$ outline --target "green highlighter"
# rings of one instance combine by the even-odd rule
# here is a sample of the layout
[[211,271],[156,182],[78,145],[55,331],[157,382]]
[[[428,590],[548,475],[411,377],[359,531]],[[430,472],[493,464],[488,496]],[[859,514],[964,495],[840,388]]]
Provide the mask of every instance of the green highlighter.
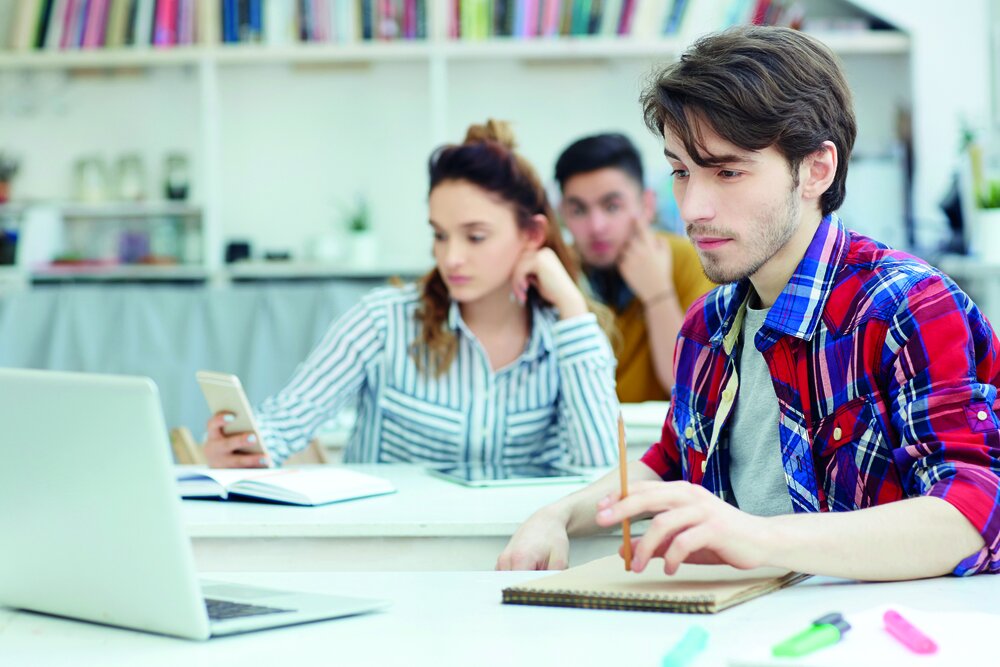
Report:
[[840,613],[830,613],[814,621],[812,626],[790,638],[773,647],[772,652],[775,657],[799,657],[840,641],[844,633],[850,629],[850,625],[846,622]]

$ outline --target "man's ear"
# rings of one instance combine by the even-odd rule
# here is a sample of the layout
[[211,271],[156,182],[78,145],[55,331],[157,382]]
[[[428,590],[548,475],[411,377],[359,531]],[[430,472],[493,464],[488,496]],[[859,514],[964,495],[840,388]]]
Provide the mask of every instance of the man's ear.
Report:
[[544,246],[548,232],[548,227],[550,223],[547,217],[542,214],[535,214],[531,220],[532,224],[529,230],[524,231],[527,247],[533,250],[537,250]]
[[802,188],[802,195],[803,199],[818,201],[823,194],[829,189],[836,175],[839,157],[836,146],[830,141],[824,141],[820,149],[805,158],[800,167],[800,181]]

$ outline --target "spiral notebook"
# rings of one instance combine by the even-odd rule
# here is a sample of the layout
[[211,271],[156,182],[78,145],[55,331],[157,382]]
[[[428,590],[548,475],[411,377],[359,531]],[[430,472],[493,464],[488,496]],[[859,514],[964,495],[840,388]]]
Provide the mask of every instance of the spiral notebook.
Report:
[[639,574],[625,571],[622,559],[615,554],[521,585],[503,589],[503,603],[518,604],[624,610],[693,613],[714,613],[803,580],[809,576],[774,568],[742,570],[722,565],[683,565],[675,575],[666,575],[662,569],[662,560],[654,560]]

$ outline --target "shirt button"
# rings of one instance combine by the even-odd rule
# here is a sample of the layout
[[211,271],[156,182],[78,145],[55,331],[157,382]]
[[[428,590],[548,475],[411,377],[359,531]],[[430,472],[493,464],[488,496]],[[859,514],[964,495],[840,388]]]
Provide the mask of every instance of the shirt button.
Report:
[[986,412],[982,410],[977,413],[977,417],[979,421],[984,421],[986,420],[988,416]]
[[705,474],[707,467],[707,460],[701,462],[701,472]]
[[685,429],[684,433],[685,437],[689,439],[693,438],[694,432],[694,431],[693,427],[689,426]]
[[839,426],[834,428],[833,432],[833,436],[834,440],[840,440],[843,434],[842,430]]
[[723,392],[723,397],[724,401],[728,402],[732,400],[733,398],[733,391],[728,389]]

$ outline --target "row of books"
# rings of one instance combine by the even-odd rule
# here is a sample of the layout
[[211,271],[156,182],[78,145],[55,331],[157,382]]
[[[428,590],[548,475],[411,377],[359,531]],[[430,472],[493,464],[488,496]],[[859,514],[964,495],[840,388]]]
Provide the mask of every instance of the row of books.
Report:
[[805,11],[799,0],[0,0],[0,50],[54,50],[133,46],[167,47],[196,44],[264,43],[276,46],[298,42],[341,43],[375,40],[418,40],[428,38],[429,6],[441,13],[442,32],[452,39],[475,40],[503,37],[526,39],[571,36],[653,38],[678,34],[686,20],[702,31],[744,23],[803,27]]
[[91,49],[136,46],[170,47],[199,44],[236,43],[265,43],[276,45],[304,42],[346,43],[368,40],[423,39],[427,37],[427,5],[434,0],[0,0],[0,50],[17,51]]
[[448,33],[451,38],[474,39],[497,37],[533,38],[540,37],[589,36],[649,38],[677,35],[688,14],[697,11],[699,15],[695,20],[706,29],[723,28],[738,24],[783,25],[801,29],[805,13],[803,5],[795,0],[449,0]]

